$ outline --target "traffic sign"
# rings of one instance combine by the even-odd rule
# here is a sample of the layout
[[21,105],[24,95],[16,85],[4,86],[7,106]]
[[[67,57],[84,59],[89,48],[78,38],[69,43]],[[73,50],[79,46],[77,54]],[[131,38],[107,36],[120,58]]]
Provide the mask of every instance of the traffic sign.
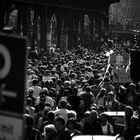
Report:
[[0,60],[0,88],[2,88],[1,93],[0,93],[3,98],[3,103],[1,100],[0,107],[0,112],[6,112],[6,114],[23,114],[24,110],[24,96],[25,82],[25,78],[26,58],[26,51],[27,43],[26,38],[22,37],[9,35],[1,33],[0,34],[0,58],[3,58],[1,59]]
[[23,120],[22,118],[18,118],[2,115],[0,115],[0,140],[22,140],[23,138]]

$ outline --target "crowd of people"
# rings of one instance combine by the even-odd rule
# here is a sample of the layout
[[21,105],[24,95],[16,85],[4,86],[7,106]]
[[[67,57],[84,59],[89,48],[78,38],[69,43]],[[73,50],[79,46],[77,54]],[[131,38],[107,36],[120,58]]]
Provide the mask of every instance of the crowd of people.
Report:
[[60,51],[60,49],[52,50],[48,53],[45,53],[42,49],[37,52],[30,52],[28,58],[27,75],[26,80],[25,107],[24,122],[25,120],[25,140],[71,140],[73,136],[78,135],[117,135],[116,125],[114,121],[104,112],[108,111],[124,111],[125,114],[124,119],[124,127],[122,133],[119,134],[122,139],[133,140],[136,136],[140,134],[140,83],[125,83],[121,84],[117,83],[113,83],[112,78],[111,68],[106,71],[108,64],[108,56],[104,55],[106,54],[105,48],[98,53],[88,49],[81,47],[79,47],[70,51],[68,50],[64,52]]

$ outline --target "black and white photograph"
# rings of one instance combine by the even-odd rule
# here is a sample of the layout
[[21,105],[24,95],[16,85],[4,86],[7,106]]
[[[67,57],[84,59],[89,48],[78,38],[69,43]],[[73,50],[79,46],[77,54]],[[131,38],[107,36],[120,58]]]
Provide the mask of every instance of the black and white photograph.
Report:
[[0,0],[0,140],[140,140],[140,0]]

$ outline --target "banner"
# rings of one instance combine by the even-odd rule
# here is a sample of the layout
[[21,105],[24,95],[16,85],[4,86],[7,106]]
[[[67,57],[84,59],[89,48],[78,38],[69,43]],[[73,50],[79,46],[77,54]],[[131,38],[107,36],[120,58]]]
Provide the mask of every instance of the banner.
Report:
[[132,82],[132,79],[130,77],[130,70],[129,68],[126,72],[126,69],[122,68],[117,68],[113,69],[113,83],[128,83]]
[[122,53],[124,54],[118,54],[112,53],[114,54],[110,54],[110,56],[109,60],[110,58],[109,62],[110,64],[116,67],[117,66],[121,66],[122,65],[127,66],[129,63],[130,58],[128,54]]

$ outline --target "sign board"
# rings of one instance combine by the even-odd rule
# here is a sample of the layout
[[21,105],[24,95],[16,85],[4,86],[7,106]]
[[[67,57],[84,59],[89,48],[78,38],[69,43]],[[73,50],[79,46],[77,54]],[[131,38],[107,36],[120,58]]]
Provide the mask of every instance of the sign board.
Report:
[[23,119],[19,118],[12,117],[1,115],[0,116],[0,140],[22,140],[23,138]]
[[115,136],[103,135],[81,135],[77,136],[73,136],[72,139],[73,140],[114,140],[115,138]]
[[132,81],[132,79],[130,77],[130,68],[127,72],[126,69],[122,68],[116,68],[114,69],[113,70],[113,82],[116,83],[131,83]]
[[109,62],[111,65],[116,66],[121,66],[122,65],[127,66],[129,63],[130,58],[129,55],[125,54],[118,54],[112,53],[114,54],[110,54],[110,57],[109,60],[110,58]]
[[1,94],[2,98],[3,98],[0,103],[0,112],[6,112],[6,114],[23,114],[24,110],[24,98],[25,80],[25,76],[26,58],[26,54],[27,42],[25,38],[21,37],[17,37],[10,35],[0,33],[0,58],[3,58],[1,59],[0,60],[0,87],[3,88],[0,94]]

